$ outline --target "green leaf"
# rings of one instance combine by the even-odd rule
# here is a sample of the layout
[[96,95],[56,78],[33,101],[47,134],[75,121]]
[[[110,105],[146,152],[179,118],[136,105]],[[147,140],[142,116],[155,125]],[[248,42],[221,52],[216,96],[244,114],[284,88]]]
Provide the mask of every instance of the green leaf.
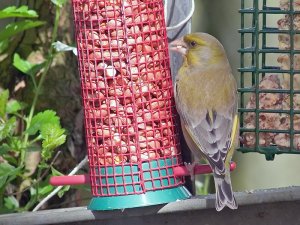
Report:
[[63,6],[66,2],[66,0],[51,0],[52,3],[61,8],[63,7]]
[[7,175],[7,174],[15,169],[15,167],[7,163],[0,163],[0,177],[3,175]]
[[47,162],[41,161],[39,165],[38,164],[38,168],[43,169],[48,169],[49,168],[49,164]]
[[26,106],[26,104],[18,101],[16,100],[10,100],[12,101],[8,101],[6,109],[6,113],[9,114],[17,113],[19,111],[25,108]]
[[2,41],[6,40],[19,33],[25,30],[26,30],[43,25],[46,23],[42,21],[41,21],[23,20],[25,21],[20,21],[11,23],[7,25],[4,29],[0,30],[0,41]]
[[40,182],[39,181],[39,186],[37,190],[36,190],[39,197],[49,194],[54,188],[51,184],[50,186],[49,180],[50,178],[50,174],[49,174],[46,179]]
[[4,53],[7,49],[9,46],[9,39],[4,39],[6,40],[0,41],[0,54]]
[[16,168],[13,166],[9,164],[4,162],[5,163],[0,163],[0,188],[4,186],[4,185],[12,180],[20,173],[21,169],[22,168]]
[[0,155],[2,156],[7,153],[10,149],[9,145],[8,145],[5,143],[1,145],[0,148]]
[[48,124],[55,124],[59,126],[60,126],[60,121],[58,116],[56,116],[56,112],[55,112],[52,110],[46,110],[46,111],[36,114],[32,119],[30,126],[26,131],[29,135],[33,135],[37,133],[40,129],[41,130],[43,125]]
[[45,185],[45,186],[38,189],[38,194],[41,195],[47,195],[48,194],[52,191],[54,187],[52,185],[48,184],[49,185]]
[[53,166],[51,166],[52,176],[60,176],[64,175],[64,174],[55,169]]
[[15,6],[11,6],[6,8],[2,10],[0,10],[0,19],[14,17],[21,17],[30,18],[34,18],[38,17],[38,15],[35,10],[30,10],[29,11],[28,6],[23,5],[18,8]]
[[66,191],[67,192],[70,188],[72,186],[69,185],[65,185],[67,186],[63,186],[61,190],[59,190],[58,195],[59,198],[62,198]]
[[8,101],[9,95],[9,91],[7,90],[5,90],[1,92],[0,95],[0,118],[4,119],[6,114],[6,106]]
[[1,141],[10,136],[11,136],[14,131],[16,124],[16,119],[15,117],[11,117],[10,119],[4,122],[4,123],[0,121],[0,141]]
[[6,175],[2,175],[1,177],[0,175],[1,180],[0,178],[0,187],[1,189],[4,185],[5,187],[6,181],[7,183],[8,176]]
[[42,150],[42,158],[45,160],[47,160],[51,158],[52,156],[52,150],[53,150],[59,146],[65,143],[66,139],[66,135],[61,135],[60,137],[54,138],[48,138],[44,140],[43,139],[42,145],[43,149]]
[[9,154],[4,155],[3,157],[9,164],[14,165],[18,165],[19,161],[18,163],[17,158]]
[[13,61],[13,65],[19,70],[24,73],[28,75],[31,75],[30,71],[34,66],[34,64],[31,64],[31,63],[27,61],[22,59],[18,53],[15,53],[14,56]]
[[29,128],[25,131],[31,135],[33,135],[40,131],[40,135],[42,140],[42,157],[45,161],[46,160],[50,159],[52,156],[52,150],[65,143],[66,139],[65,130],[61,127],[59,118],[54,111],[50,110],[46,110],[46,111],[38,113],[38,114],[34,116],[31,123]]
[[[3,206],[3,203],[1,208],[0,206],[0,214],[4,214],[15,213],[15,210],[7,209],[7,208]],[[1,200],[4,201],[4,200],[5,199]]]
[[23,144],[20,138],[21,137],[15,136],[17,137],[10,137],[9,139],[9,143],[8,143],[12,151],[19,152],[23,149]]
[[37,64],[32,64],[26,60],[22,59],[18,53],[15,53],[14,55],[13,64],[16,68],[25,74],[32,76],[33,76],[44,67],[45,63]]
[[5,197],[4,200],[4,206],[8,209],[14,209],[19,208],[19,203],[17,199],[13,196],[7,196],[9,197]]
[[45,160],[47,160],[51,158],[52,154],[52,150],[65,143],[66,139],[65,130],[60,127],[59,125],[55,124],[47,124],[43,126],[41,130],[41,135],[43,139],[42,144],[42,158]]

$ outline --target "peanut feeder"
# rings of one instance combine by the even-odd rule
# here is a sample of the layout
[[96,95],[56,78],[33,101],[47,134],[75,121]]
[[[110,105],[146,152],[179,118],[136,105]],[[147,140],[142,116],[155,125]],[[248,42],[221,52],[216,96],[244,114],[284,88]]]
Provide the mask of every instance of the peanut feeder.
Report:
[[83,103],[85,114],[85,125],[90,174],[82,182],[89,180],[93,197],[88,209],[99,210],[125,208],[164,203],[187,198],[191,195],[183,186],[183,178],[174,174],[173,168],[182,165],[178,137],[177,120],[173,96],[173,90],[170,69],[166,30],[163,12],[163,0],[150,1],[144,0],[73,0],[73,7],[81,82]]

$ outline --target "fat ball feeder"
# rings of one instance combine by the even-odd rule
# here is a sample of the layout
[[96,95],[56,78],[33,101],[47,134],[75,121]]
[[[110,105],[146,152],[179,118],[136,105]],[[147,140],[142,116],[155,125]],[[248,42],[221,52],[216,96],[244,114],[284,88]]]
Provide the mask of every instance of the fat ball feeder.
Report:
[[241,96],[240,108],[241,118],[241,136],[243,140],[239,150],[242,152],[257,152],[265,154],[267,160],[273,160],[276,154],[300,154],[300,119],[299,115],[300,111],[300,78],[299,35],[300,23],[299,0],[281,0],[276,2],[276,5],[268,0],[257,0],[249,1],[241,0],[241,28],[239,31],[241,35],[241,47],[239,51],[241,60],[240,75],[240,87],[239,91]]

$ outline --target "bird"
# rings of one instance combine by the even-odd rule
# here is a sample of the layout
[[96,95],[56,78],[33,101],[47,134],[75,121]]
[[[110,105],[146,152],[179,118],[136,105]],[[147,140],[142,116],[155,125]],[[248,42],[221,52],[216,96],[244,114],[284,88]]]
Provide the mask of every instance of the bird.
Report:
[[195,164],[199,161],[201,157],[205,159],[211,167],[214,179],[216,194],[216,199],[215,206],[217,211],[221,211],[226,206],[232,209],[237,209],[238,207],[232,188],[230,174],[230,164],[238,139],[239,120],[237,110],[237,86],[225,51],[222,45],[216,38],[209,34],[199,32],[188,34],[170,43],[170,50],[180,53],[183,58],[182,64],[175,76],[174,87],[174,96],[177,110],[180,117],[180,122],[184,137],[189,148],[194,156],[194,162],[187,165],[188,169],[192,174]]

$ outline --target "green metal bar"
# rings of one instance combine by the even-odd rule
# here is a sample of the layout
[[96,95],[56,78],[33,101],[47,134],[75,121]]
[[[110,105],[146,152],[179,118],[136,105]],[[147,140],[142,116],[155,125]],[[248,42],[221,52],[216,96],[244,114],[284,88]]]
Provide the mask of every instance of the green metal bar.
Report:
[[[276,134],[283,133],[289,134],[291,132],[288,130],[283,130],[267,129],[259,129],[259,133],[272,133]],[[241,131],[246,132],[252,132],[252,133],[256,132],[257,129],[255,128],[249,129],[251,128],[241,128]]]
[[254,65],[253,67],[249,67],[241,68],[238,70],[241,72],[254,72],[256,71],[260,73],[291,73],[289,72],[293,73],[291,74],[300,73],[300,70],[292,70],[294,71],[286,70],[280,70],[279,67],[268,67],[265,69],[256,69],[256,68]]
[[[262,10],[258,10],[259,15],[260,14],[262,13],[273,14],[287,14],[287,11],[286,10],[282,10],[278,7],[267,7],[267,4]],[[243,9],[240,9],[239,12],[242,13],[254,14],[255,13],[255,9],[253,8],[247,8]],[[300,13],[300,11],[293,11],[295,12],[291,12],[294,14]]]
[[[283,89],[277,89],[279,90],[273,89],[261,89],[260,88],[259,93],[283,93],[288,94],[292,91],[289,90]],[[238,90],[243,92],[254,93],[256,91],[255,88],[251,87],[246,87],[248,88],[239,88]],[[300,90],[293,90],[292,92],[295,94],[300,94]]]
[[[252,64],[254,67],[254,75],[255,81],[254,79],[255,93],[255,121],[255,127],[258,128],[259,126],[259,111],[258,113],[259,105],[259,76],[260,74],[258,69],[259,67],[259,10],[259,4],[258,0],[254,0],[253,5],[254,9],[252,25],[254,28],[254,33],[252,33],[252,45],[255,49],[255,51],[252,55]],[[255,146],[257,150],[259,147],[259,130],[255,128],[255,141],[256,139]]]
[[242,28],[244,29],[239,29],[238,32],[241,33],[251,33],[255,32],[254,28]]
[[242,48],[238,50],[238,52],[243,53],[250,53],[254,52],[254,48],[252,47],[248,47],[246,48]]
[[264,30],[259,31],[259,33],[279,33],[277,34],[282,33],[286,33],[299,34],[300,32],[300,31],[290,31],[282,30],[278,30],[278,28],[267,28]]
[[289,71],[290,77],[290,144],[291,148],[293,146],[294,138],[294,109],[293,111],[294,106],[293,99],[294,95],[293,90],[294,82],[294,62],[294,50],[293,52],[294,46],[294,26],[293,17],[294,19],[293,12],[293,0],[290,0],[290,9],[289,11],[290,27],[289,33],[290,37],[290,73]]
[[[266,47],[261,49],[260,48],[259,53],[290,53],[290,50],[285,50],[276,48]],[[251,53],[255,51],[256,50],[252,47],[247,47],[243,49],[239,49],[238,52],[243,53]],[[293,54],[300,54],[300,50],[291,50],[295,53]]]
[[[245,97],[244,92],[240,92],[240,107],[243,108],[245,107]],[[240,57],[240,67],[243,68],[244,68],[244,53],[241,52]],[[244,76],[244,72],[240,72],[241,77],[240,78],[240,86],[243,87],[244,87],[244,81],[245,83]],[[245,34],[243,33],[241,33],[241,49],[245,48],[244,42],[245,40]],[[241,13],[241,28],[244,29],[245,21],[244,13]],[[240,114],[240,126],[243,127],[244,123],[243,114]],[[241,0],[241,9],[244,9],[244,0]],[[240,134],[241,136],[241,131]]]
[[[265,68],[266,66],[266,54],[265,52],[261,52],[260,48],[258,51],[258,54],[262,54],[262,68]],[[266,44],[266,33],[263,33],[262,36],[262,48],[266,48],[267,47]],[[266,29],[266,13],[263,13],[263,19],[262,24],[263,22],[262,27],[264,29]],[[263,9],[265,9],[267,7],[266,0],[263,0]],[[262,73],[263,78],[265,75],[265,73]]]
[[251,148],[243,148],[238,151],[240,151],[244,153],[255,152],[256,152],[267,155],[265,154],[268,154],[269,156],[270,152],[273,156],[276,154],[299,154],[299,151],[297,150],[289,150],[289,148],[285,149],[279,149],[278,147],[274,146],[269,146],[267,147],[260,147],[259,149]]
[[[290,110],[273,109],[250,109],[242,108],[244,109],[239,109],[239,112],[252,112],[267,113],[277,113],[281,114],[282,113],[289,114],[290,112]],[[300,110],[294,110],[294,114],[300,114]]]
[[[267,27],[265,30],[259,30],[258,33],[270,33],[274,34],[287,33],[291,33],[290,31],[286,30],[278,30],[278,28]],[[239,29],[238,32],[241,33],[254,33],[256,32],[254,28],[245,28],[243,29]],[[292,31],[292,33],[296,34],[300,34],[300,30],[296,30]]]

